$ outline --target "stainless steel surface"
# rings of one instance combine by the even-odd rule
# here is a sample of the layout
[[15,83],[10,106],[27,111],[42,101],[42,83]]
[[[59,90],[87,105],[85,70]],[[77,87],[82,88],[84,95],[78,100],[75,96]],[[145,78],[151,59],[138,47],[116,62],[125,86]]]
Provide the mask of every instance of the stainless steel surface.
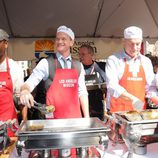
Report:
[[139,144],[139,143],[135,145],[134,149],[134,153],[135,153],[139,155],[145,155],[147,152],[147,145],[145,144]]
[[0,121],[0,154],[4,152],[5,148],[10,144],[10,138],[8,136],[8,130],[6,129],[10,128],[13,132],[17,131],[12,127],[16,124],[16,119],[12,120],[2,121]]
[[[101,144],[107,146],[108,139],[104,139],[107,138],[107,134],[110,130],[102,121],[97,118],[78,118],[74,119],[65,119],[43,120],[30,120],[26,122],[22,122],[16,134],[18,137],[18,142],[24,141],[25,146],[20,146],[20,142],[19,144],[17,148],[23,148],[23,147],[27,150],[35,150],[56,149],[68,149],[73,147],[77,148],[81,147],[96,146]],[[43,125],[43,129],[38,131],[31,131],[28,127],[32,125],[40,125],[38,124]]]
[[[138,144],[142,146],[148,144],[148,140],[144,141],[141,139],[146,136],[151,137],[156,136],[154,137],[158,137],[158,111],[157,109],[151,110],[140,111],[135,113],[136,112],[119,112],[113,113],[111,120],[115,124],[115,128],[117,123],[119,126],[119,130],[117,130],[122,132],[120,134],[118,131],[117,135],[121,135],[126,144],[128,148],[129,152],[128,158],[132,158],[134,150],[135,152],[136,150],[137,154],[141,153],[142,154],[144,153],[145,155],[145,148],[141,148],[141,152],[139,149],[136,149],[137,146],[136,145]],[[127,114],[132,114],[131,116],[129,115],[127,117]],[[112,130],[115,131],[116,131],[116,129]],[[137,119],[138,117],[138,121]],[[140,146],[139,147],[140,149]]]
[[59,157],[69,157],[71,154],[71,149],[59,149],[58,153],[59,151]]
[[1,121],[0,122],[0,154],[3,153],[5,148],[6,148],[7,144],[8,137],[7,132],[7,124]]
[[[45,120],[29,120],[26,122],[22,122],[16,134],[18,135],[16,136],[25,135],[43,135],[47,134],[47,135],[51,134],[52,135],[56,135],[66,133],[86,133],[104,131],[109,131],[108,127],[102,122],[97,118],[78,118],[76,119],[63,119]],[[43,129],[39,131],[33,131],[29,129],[30,128],[28,127],[33,125],[43,125]]]
[[[142,136],[158,134],[156,130],[157,128],[158,123],[158,119],[144,119],[144,118],[141,114],[142,120],[136,121],[130,121],[126,118],[124,117],[124,113],[122,112],[120,113],[116,113],[114,114],[116,119],[117,119],[120,124],[124,126],[124,125],[133,126],[133,128],[138,127],[136,126],[141,125],[142,130],[143,132],[142,131]],[[158,111],[156,111],[157,113],[158,115]],[[133,116],[134,118],[134,115]]]

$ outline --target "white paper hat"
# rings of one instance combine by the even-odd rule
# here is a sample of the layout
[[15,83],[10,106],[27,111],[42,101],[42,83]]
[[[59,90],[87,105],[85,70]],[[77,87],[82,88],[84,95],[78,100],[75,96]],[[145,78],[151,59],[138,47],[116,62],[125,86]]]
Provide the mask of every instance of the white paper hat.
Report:
[[0,29],[0,41],[4,40],[8,41],[9,39],[9,35],[2,29]]
[[142,29],[138,27],[134,26],[131,26],[127,28],[124,30],[124,38],[127,39],[143,39],[143,36]]
[[59,28],[58,26],[57,33],[59,32],[63,32],[70,36],[73,41],[75,37],[75,36],[73,31],[69,28],[65,26],[60,26]]

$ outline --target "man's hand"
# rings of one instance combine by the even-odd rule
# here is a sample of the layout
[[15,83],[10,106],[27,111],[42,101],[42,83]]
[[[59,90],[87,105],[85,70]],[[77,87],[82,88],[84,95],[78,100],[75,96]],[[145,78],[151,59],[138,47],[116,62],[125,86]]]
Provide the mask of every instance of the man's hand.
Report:
[[20,101],[22,105],[26,105],[27,107],[32,108],[30,107],[34,105],[34,101],[33,103],[34,99],[30,92],[28,91],[30,90],[22,90],[20,94]]
[[134,96],[132,103],[135,110],[140,110],[138,111],[143,110],[144,104],[144,102],[143,102],[139,99],[135,97]]

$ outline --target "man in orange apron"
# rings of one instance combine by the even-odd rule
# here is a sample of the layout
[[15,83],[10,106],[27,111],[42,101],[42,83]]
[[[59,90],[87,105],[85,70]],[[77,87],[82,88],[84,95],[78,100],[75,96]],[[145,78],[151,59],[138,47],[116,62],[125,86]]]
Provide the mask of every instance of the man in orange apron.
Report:
[[141,49],[142,39],[143,38],[142,29],[135,26],[130,26],[124,30],[124,39],[123,43],[124,47],[124,51],[115,54],[110,56],[107,60],[106,65],[106,72],[107,94],[107,108],[112,112],[124,111],[137,110],[141,110],[146,109],[146,105],[145,98],[150,98],[156,100],[158,100],[158,96],[155,84],[154,77],[153,68],[150,60],[146,57],[140,53]]
[[[0,120],[2,121],[6,121],[16,119],[17,121],[17,117],[15,108],[13,100],[13,95],[15,88],[17,91],[19,85],[19,87],[23,84],[23,72],[21,68],[11,59],[9,59],[6,55],[6,51],[8,47],[8,40],[9,36],[4,30],[0,29]],[[14,136],[14,134],[9,128],[8,131],[8,135],[11,136],[9,137]],[[18,71],[18,76],[17,74]],[[13,83],[14,81],[14,85]]]
[[[54,116],[49,117],[49,119],[72,118],[78,118],[82,117],[81,112],[81,108],[83,113],[83,117],[89,117],[88,96],[88,95],[85,84],[84,77],[84,71],[83,66],[80,62],[81,67],[81,71],[79,75],[76,68],[76,67],[70,53],[70,49],[73,45],[74,41],[74,35],[73,31],[69,28],[65,26],[60,26],[57,30],[56,38],[55,42],[57,53],[55,54],[54,63],[55,71],[53,81],[47,91],[46,99],[46,103],[49,105],[54,105],[55,109]],[[38,64],[33,71],[33,72],[25,83],[21,88],[21,94],[20,99],[22,104],[26,105],[29,107],[33,106],[33,97],[31,94],[31,92],[37,85],[42,79],[46,82],[49,77],[49,71],[48,62],[46,59],[42,59]]]

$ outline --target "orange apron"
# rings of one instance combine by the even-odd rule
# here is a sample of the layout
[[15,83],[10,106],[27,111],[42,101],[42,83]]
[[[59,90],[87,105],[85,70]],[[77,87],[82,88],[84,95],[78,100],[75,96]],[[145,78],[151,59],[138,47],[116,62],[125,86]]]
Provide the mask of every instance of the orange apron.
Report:
[[[0,120],[5,121],[9,120],[10,119],[12,120],[16,118],[17,119],[16,111],[15,108],[13,100],[13,86],[11,77],[10,72],[8,60],[8,58],[6,58],[7,71],[5,72],[0,72]],[[9,127],[8,130],[8,134],[10,137],[15,136],[13,132],[12,132]]]
[[[146,82],[145,73],[142,64],[140,64],[139,69],[136,76],[133,76],[133,73],[129,71],[129,64],[126,63],[126,60],[124,60],[125,62],[125,69],[122,77],[119,82],[120,85],[125,88],[127,92],[135,96],[140,99],[140,100],[144,102],[144,109],[146,109],[145,98],[145,88]],[[112,97],[111,100],[110,107],[110,111],[112,112],[125,111],[129,111],[134,110],[133,106],[132,105],[132,101],[128,101],[119,97],[120,98],[116,98]]]

